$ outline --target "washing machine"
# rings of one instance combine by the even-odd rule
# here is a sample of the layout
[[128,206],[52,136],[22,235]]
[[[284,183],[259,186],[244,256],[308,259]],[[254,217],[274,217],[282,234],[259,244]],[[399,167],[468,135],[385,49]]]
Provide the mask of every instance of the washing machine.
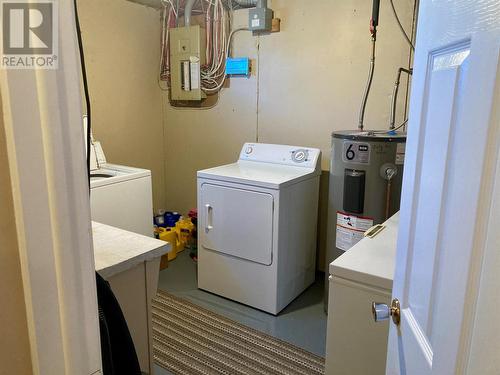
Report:
[[153,215],[151,171],[144,169],[107,163],[91,171],[91,190],[90,199],[92,220],[126,230],[147,236],[153,237],[153,224],[152,219]]
[[198,288],[276,315],[313,282],[315,278],[317,220],[321,151],[313,148],[255,143],[247,143],[242,147],[238,162],[197,172],[197,179],[199,220],[198,225]]

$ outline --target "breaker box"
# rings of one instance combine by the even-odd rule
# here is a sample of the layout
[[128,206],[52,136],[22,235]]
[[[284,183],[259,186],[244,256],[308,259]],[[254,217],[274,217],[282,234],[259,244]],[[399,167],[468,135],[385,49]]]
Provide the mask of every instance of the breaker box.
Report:
[[171,100],[194,101],[201,101],[207,97],[201,88],[201,67],[205,62],[205,37],[199,25],[185,27],[181,27],[170,29],[170,59],[171,81]]

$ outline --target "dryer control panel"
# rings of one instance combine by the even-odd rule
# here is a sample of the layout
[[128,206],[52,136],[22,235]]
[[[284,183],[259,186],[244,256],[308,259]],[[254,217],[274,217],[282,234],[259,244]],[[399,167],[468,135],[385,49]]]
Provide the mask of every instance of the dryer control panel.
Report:
[[269,163],[302,167],[315,169],[319,168],[321,152],[319,149],[306,147],[282,145],[255,143],[245,143],[240,154],[240,160]]

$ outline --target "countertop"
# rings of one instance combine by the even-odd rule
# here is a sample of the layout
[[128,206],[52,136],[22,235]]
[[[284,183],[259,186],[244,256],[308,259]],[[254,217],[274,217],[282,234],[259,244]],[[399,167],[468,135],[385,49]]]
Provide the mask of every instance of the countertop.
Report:
[[399,212],[383,223],[386,227],[373,238],[366,237],[359,242],[329,265],[330,274],[345,279],[389,290],[391,290],[394,276],[399,216]]
[[171,250],[171,245],[167,242],[163,241],[96,222],[92,222],[93,241],[94,247],[95,269],[104,278],[108,278],[114,275],[132,268],[141,263],[155,259],[167,253]]

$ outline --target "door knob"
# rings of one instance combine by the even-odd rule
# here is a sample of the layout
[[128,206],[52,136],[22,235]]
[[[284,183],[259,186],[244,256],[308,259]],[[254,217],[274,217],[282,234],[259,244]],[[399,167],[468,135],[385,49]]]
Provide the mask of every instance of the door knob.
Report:
[[394,324],[399,325],[400,323],[400,303],[398,299],[393,299],[390,308],[387,304],[375,302],[372,303],[372,311],[373,317],[375,322],[384,321],[389,319],[391,316]]

